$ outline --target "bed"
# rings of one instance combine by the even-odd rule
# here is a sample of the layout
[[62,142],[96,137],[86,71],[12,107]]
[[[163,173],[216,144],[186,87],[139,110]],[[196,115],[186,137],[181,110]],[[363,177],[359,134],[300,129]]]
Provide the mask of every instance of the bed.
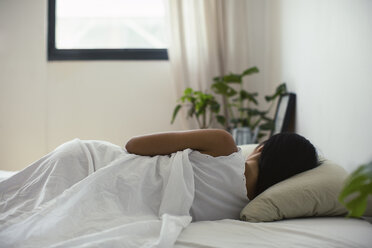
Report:
[[272,222],[252,223],[235,220],[208,221],[192,223],[181,233],[176,242],[175,247],[180,248],[192,248],[211,247],[215,248],[230,247],[238,248],[249,247],[333,247],[363,248],[372,247],[372,225],[366,221],[358,219],[346,219],[342,217],[316,217],[314,218],[301,218]]
[[[187,219],[179,219],[167,226],[159,225],[157,229],[150,229],[150,225],[159,223],[146,222],[139,233],[130,237],[135,240],[127,247],[169,247],[169,243],[179,248],[214,247],[326,247],[372,247],[372,225],[364,219],[353,219],[343,217],[347,211],[337,203],[335,193],[344,177],[343,170],[336,166],[330,165],[320,169],[329,170],[333,172],[317,171],[315,180],[313,174],[309,173],[296,177],[285,183],[276,187],[260,198],[249,203],[246,208],[242,210],[241,219],[246,221],[228,219],[213,221],[187,222]],[[99,243],[92,242],[91,235],[87,235],[77,243],[72,240],[54,245],[52,247],[90,247],[94,246],[107,247],[122,247],[122,243],[112,242],[105,242],[106,237],[101,238]],[[155,242],[150,243],[146,240],[136,243],[136,239],[142,240],[141,232],[155,231],[154,237]],[[255,145],[247,145],[241,147],[245,157],[254,149]],[[15,173],[0,171],[0,181],[11,176]],[[7,234],[14,237],[27,235],[27,230],[21,234],[17,233],[18,228]],[[117,232],[111,239],[120,239],[124,236]],[[43,247],[41,243],[33,242],[29,247]],[[314,188],[308,186],[310,181],[318,186]],[[137,227],[126,228],[124,232],[132,231]],[[173,225],[177,222],[185,221],[178,226]],[[68,225],[58,230],[70,229]],[[99,231],[99,235],[107,231],[103,229]],[[323,177],[319,177],[318,173],[327,175]],[[159,231],[162,238],[157,237]],[[325,180],[329,185],[323,185]],[[59,236],[64,235],[62,230]],[[280,199],[275,199],[278,194]],[[169,238],[173,240],[163,241]],[[315,191],[321,188],[320,192]],[[281,194],[284,190],[286,194]],[[5,244],[3,239],[1,244]]]

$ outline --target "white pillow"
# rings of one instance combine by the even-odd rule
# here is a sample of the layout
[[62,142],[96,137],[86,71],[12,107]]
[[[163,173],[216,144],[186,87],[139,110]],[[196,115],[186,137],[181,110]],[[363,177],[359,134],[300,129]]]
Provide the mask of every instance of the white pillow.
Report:
[[300,217],[321,216],[332,216],[345,215],[347,212],[346,208],[338,201],[338,196],[345,180],[348,174],[343,168],[328,161],[316,168],[296,175],[288,179],[278,183],[269,188],[250,202],[242,211],[240,215],[241,219],[254,222],[269,221]]

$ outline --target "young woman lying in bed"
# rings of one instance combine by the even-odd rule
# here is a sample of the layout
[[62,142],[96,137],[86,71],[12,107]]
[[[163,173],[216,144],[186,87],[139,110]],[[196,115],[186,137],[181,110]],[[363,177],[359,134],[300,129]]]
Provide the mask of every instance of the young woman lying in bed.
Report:
[[[317,153],[313,145],[306,139],[299,135],[291,133],[276,134],[258,146],[245,160],[242,155],[241,149],[236,146],[232,137],[227,131],[216,129],[208,129],[152,134],[132,138],[126,145],[126,150],[110,143],[98,141],[84,141],[76,140],[65,143],[54,151],[28,167],[3,183],[5,192],[0,192],[3,196],[14,194],[24,196],[28,206],[18,202],[20,213],[30,210],[43,203],[58,196],[63,192],[79,182],[85,183],[83,179],[89,178],[92,182],[108,169],[93,177],[102,168],[120,162],[120,167],[130,172],[136,169],[136,180],[143,180],[158,183],[158,174],[166,165],[158,167],[149,173],[144,165],[149,161],[143,156],[153,157],[162,155],[154,159],[164,164],[169,164],[168,159],[177,152],[187,150],[182,161],[183,166],[190,165],[186,170],[191,170],[190,174],[183,174],[186,184],[192,184],[191,203],[187,210],[192,217],[193,221],[227,219],[238,219],[241,211],[248,202],[271,186],[294,175],[313,168],[318,165]],[[140,155],[137,159],[144,159],[137,168],[133,168],[130,160],[133,154]],[[155,187],[164,187],[158,191],[162,193],[167,185],[163,183]],[[76,178],[67,184],[63,178]],[[29,194],[39,192],[38,200]],[[168,172],[160,172],[161,176],[168,175]],[[10,202],[4,202],[6,208]],[[39,184],[32,183],[37,179]],[[118,194],[126,194],[122,190]],[[152,187],[147,184],[144,188]],[[159,203],[156,208],[163,205]],[[11,201],[17,201],[15,197]],[[166,181],[169,179],[160,179]],[[179,201],[184,199],[175,199]],[[30,199],[25,196],[29,195]]]
[[[223,130],[213,129],[207,130],[197,130],[146,135],[133,138],[127,143],[126,148],[129,153],[148,156],[159,155],[164,155],[190,148],[207,156],[195,156],[193,165],[195,181],[195,200],[190,212],[194,220],[208,220],[219,219],[219,214],[225,218],[233,218],[238,215],[241,209],[251,200],[271,186],[296,174],[315,168],[318,164],[318,158],[314,146],[306,139],[298,134],[290,133],[284,133],[275,135],[256,147],[246,160],[242,159],[241,153],[230,134]],[[236,194],[232,197],[231,190],[223,191],[228,187],[239,189],[245,186],[247,198],[243,199],[241,194]],[[216,209],[215,205],[221,205],[220,209],[225,213],[215,213],[211,216],[210,212]],[[245,180],[239,180],[243,169]],[[230,194],[229,199],[220,196],[222,194]]]
[[[306,138],[294,133],[281,133],[273,136],[259,145],[247,158],[244,165],[245,168],[244,173],[246,180],[247,197],[251,200],[271,186],[294,175],[314,168],[319,164],[316,149]],[[129,153],[146,156],[162,155],[166,155],[189,148],[214,157],[228,156],[239,151],[231,135],[226,131],[219,129],[204,129],[197,130],[152,134],[132,138],[126,145],[126,148]],[[244,166],[241,164],[231,164],[231,167],[238,166]]]

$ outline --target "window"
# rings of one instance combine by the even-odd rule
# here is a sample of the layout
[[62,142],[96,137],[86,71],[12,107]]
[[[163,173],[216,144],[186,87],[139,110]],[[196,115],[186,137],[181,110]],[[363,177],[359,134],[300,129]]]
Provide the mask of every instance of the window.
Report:
[[49,0],[48,12],[48,60],[168,60],[165,18],[165,8],[163,0]]

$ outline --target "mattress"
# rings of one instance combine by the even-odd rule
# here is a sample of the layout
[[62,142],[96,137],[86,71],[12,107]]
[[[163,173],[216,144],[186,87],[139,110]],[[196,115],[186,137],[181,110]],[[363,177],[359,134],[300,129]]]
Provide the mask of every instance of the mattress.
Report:
[[233,220],[207,221],[191,223],[180,235],[177,240],[175,247],[180,248],[191,248],[208,247],[212,248],[232,247],[236,248],[245,247],[314,247],[343,247],[368,248],[372,247],[372,226],[369,222],[359,219],[349,219],[342,217],[321,217],[317,218],[309,218],[285,220],[273,222],[261,223],[252,223]]

